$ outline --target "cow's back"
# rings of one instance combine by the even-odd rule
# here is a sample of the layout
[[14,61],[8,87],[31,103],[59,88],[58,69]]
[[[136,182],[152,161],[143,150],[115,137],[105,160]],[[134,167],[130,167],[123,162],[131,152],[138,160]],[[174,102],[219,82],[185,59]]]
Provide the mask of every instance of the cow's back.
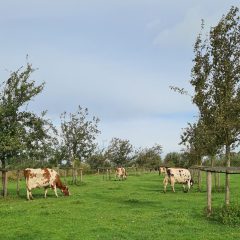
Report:
[[170,177],[174,177],[175,182],[180,183],[185,183],[191,180],[191,175],[189,170],[188,169],[180,168],[168,168],[167,171],[168,176]]
[[46,168],[41,169],[41,168],[34,169],[32,168],[28,168],[24,170],[24,174],[26,181],[27,186],[30,188],[43,187],[51,186],[54,182],[56,178],[57,174],[58,175],[56,171],[52,169]]

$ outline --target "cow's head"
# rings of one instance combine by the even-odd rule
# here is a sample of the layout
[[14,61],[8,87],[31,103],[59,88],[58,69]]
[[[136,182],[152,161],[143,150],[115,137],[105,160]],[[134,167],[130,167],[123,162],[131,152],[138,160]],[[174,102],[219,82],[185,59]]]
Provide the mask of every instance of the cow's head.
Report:
[[164,167],[159,167],[159,170],[160,174],[165,173],[166,173],[166,168]]
[[65,196],[69,196],[70,194],[69,190],[67,186],[64,186],[61,190],[64,195]]

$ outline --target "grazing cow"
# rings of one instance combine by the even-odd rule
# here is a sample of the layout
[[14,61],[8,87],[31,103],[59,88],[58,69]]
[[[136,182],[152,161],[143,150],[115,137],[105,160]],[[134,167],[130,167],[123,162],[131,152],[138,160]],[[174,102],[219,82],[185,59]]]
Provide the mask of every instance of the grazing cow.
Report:
[[190,172],[188,169],[180,168],[166,168],[166,172],[165,177],[163,182],[164,186],[164,192],[166,192],[166,187],[168,183],[169,182],[170,182],[173,192],[175,192],[174,185],[176,183],[178,183],[183,184],[183,188],[185,192],[185,185],[187,185],[187,192],[193,184],[193,180],[192,180]]
[[127,177],[126,171],[125,168],[121,167],[117,167],[119,168],[116,168],[116,170],[115,174],[116,172],[115,179],[122,180],[126,179]]
[[33,199],[31,190],[37,188],[41,188],[42,186],[45,190],[45,199],[46,197],[48,188],[50,188],[50,187],[54,190],[56,197],[58,197],[57,190],[58,187],[65,196],[69,196],[70,194],[67,186],[63,185],[61,181],[59,175],[55,170],[47,168],[39,169],[41,168],[36,169],[30,168],[28,168],[24,170],[24,176],[26,181],[27,197],[28,200]]
[[159,175],[163,174],[162,173],[166,174],[166,167],[159,167]]

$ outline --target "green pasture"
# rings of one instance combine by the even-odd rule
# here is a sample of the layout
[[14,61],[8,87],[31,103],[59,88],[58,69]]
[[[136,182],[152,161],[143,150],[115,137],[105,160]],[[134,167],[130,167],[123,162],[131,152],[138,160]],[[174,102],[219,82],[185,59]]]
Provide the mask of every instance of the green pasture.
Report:
[[[153,173],[131,174],[126,181],[115,181],[113,177],[111,180],[103,179],[102,175],[84,175],[83,182],[76,186],[69,185],[72,196],[68,197],[63,197],[59,191],[59,198],[56,198],[53,191],[49,190],[47,199],[43,198],[43,189],[37,189],[33,191],[34,201],[27,201],[25,191],[25,183],[22,179],[20,183],[20,196],[16,197],[16,182],[12,181],[9,182],[9,195],[6,199],[0,198],[0,214],[1,218],[0,231],[0,239],[19,239],[23,240],[52,239],[79,239],[83,240],[94,239],[109,240],[134,239],[138,240],[167,239],[201,240],[212,239],[217,240],[224,239],[240,239],[240,228],[234,227],[230,227],[208,219],[204,211],[206,204],[206,197],[205,176],[203,176],[203,187],[202,192],[197,192],[197,185],[188,193],[184,193],[180,184],[175,187],[177,193],[172,193],[169,185],[168,190],[164,195],[162,183],[163,176],[159,176],[157,172],[151,172]],[[240,175],[231,175],[231,201],[237,204],[240,198]],[[220,206],[224,203],[224,191],[220,192],[213,192],[213,207]],[[223,186],[224,180],[224,174],[221,178]]]

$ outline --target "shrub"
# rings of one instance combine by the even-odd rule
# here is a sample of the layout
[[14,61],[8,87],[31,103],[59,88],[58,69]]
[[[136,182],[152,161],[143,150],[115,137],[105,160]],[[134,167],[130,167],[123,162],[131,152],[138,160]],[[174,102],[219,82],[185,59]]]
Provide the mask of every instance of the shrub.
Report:
[[232,226],[240,226],[240,208],[239,204],[234,204],[227,206],[225,205],[221,207],[215,208],[213,210],[212,215],[208,218],[211,220],[219,222],[225,225]]

